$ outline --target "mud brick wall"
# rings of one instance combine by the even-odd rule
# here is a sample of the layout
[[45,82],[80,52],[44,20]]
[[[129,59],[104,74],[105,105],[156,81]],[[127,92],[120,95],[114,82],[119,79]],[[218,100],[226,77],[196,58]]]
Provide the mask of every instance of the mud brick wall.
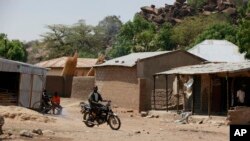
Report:
[[61,96],[64,97],[70,97],[71,95],[72,83],[73,77],[53,76],[47,76],[46,79],[46,89],[48,93],[48,94],[53,95],[55,91],[56,92]]
[[139,93],[140,91],[139,86],[139,82],[137,78],[136,69],[135,67],[130,68],[128,67],[97,67],[96,70],[96,84],[99,88],[99,92],[103,95],[103,99],[107,99],[112,101],[112,104],[118,105],[120,107],[130,108],[135,110],[139,110],[139,104],[140,98]]
[[227,122],[232,125],[235,124],[246,125],[244,124],[250,125],[250,107],[235,107],[235,109],[231,110],[228,111]]
[[93,90],[93,88],[95,84],[95,77],[91,76],[82,76],[80,77],[75,77],[73,78],[72,87],[72,91],[71,98],[78,98],[83,100],[87,100],[89,95]]

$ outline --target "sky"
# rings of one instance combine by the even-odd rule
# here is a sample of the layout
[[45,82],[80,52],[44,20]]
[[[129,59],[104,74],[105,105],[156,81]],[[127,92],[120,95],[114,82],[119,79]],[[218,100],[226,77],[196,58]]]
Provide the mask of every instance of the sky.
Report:
[[156,7],[162,7],[166,4],[173,4],[175,0],[0,0],[0,33],[4,33],[7,34],[9,39],[18,39],[22,41],[28,41],[42,38],[39,36],[49,30],[46,29],[46,25],[59,24],[63,24],[70,25],[75,23],[81,19],[85,20],[87,24],[93,25],[97,25],[99,21],[103,20],[105,16],[115,15],[120,16],[121,21],[124,23],[130,20],[132,20],[135,13],[140,11],[140,7],[145,6],[149,6],[152,4],[156,5]]

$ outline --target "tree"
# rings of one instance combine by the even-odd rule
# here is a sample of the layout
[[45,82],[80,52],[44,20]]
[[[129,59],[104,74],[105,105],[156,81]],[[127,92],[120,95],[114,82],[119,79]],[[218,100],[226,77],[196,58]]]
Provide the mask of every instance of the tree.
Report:
[[[187,3],[193,7],[193,9],[194,7],[196,11],[197,10],[203,6],[206,2],[208,0],[187,0]],[[213,1],[210,0],[212,4]]]
[[205,16],[201,15],[192,17],[188,17],[183,20],[184,21],[174,27],[173,30],[171,38],[172,41],[181,48],[184,48],[189,46],[193,43],[194,43],[196,37],[200,34],[210,26],[221,23],[227,23],[229,22],[226,16],[219,14],[213,14],[215,15]]
[[24,50],[24,46],[23,43],[18,40],[8,40],[7,35],[2,33],[0,35],[0,56],[5,58],[8,59],[19,61],[25,62],[27,59],[27,53],[25,49]]
[[165,23],[160,29],[157,34],[155,38],[155,47],[156,45],[159,49],[164,50],[171,50],[176,47],[176,46],[171,39],[172,33],[172,28],[173,28],[171,24],[167,23]]
[[79,20],[77,23],[70,26],[62,25],[50,25],[46,27],[50,30],[48,32],[43,35],[42,34],[43,40],[40,46],[43,46],[49,50],[48,58],[45,59],[47,59],[59,57],[64,56],[68,56],[74,54],[75,51],[78,51],[80,57],[97,57],[99,52],[103,51],[105,46],[103,42],[104,38],[104,34],[103,34],[98,30],[92,26],[86,24],[84,20]]
[[190,47],[192,47],[197,44],[207,39],[216,39],[223,40],[221,39],[227,40],[235,44],[236,44],[236,36],[235,36],[237,32],[237,27],[233,25],[231,25],[227,23],[223,23],[219,24],[213,25],[209,27],[198,36],[196,37],[195,42],[194,44],[190,45]]
[[237,43],[239,47],[240,52],[242,53],[246,53],[245,57],[250,59],[250,20],[244,20],[239,26],[237,34]]
[[132,52],[145,51],[154,51],[155,49],[153,44],[154,42],[153,41],[155,37],[156,31],[156,26],[152,23],[149,22],[139,15],[137,13],[134,17],[133,21],[129,21],[123,25],[119,32],[117,36],[116,42],[115,42],[113,47],[107,55],[111,58],[117,57],[128,54]]
[[120,30],[122,26],[122,21],[121,23],[120,17],[118,17],[114,15],[113,16],[109,16],[105,17],[102,21],[100,21],[96,27],[95,26],[96,30],[99,30],[103,35],[104,33],[104,43],[106,47],[108,47],[112,46],[116,37],[116,36]]

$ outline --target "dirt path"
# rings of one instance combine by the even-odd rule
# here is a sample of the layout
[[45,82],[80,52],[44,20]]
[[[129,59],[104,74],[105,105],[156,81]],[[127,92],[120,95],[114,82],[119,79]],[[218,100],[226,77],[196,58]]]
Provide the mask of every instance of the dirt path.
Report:
[[[4,132],[11,130],[15,137],[11,140],[30,140],[43,141],[47,140],[56,141],[77,141],[81,140],[88,141],[100,141],[98,140],[107,141],[129,141],[159,141],[163,140],[176,141],[190,140],[195,141],[209,141],[213,140],[220,141],[225,141],[229,140],[228,135],[229,127],[224,125],[219,126],[211,124],[199,124],[195,123],[185,124],[176,124],[173,119],[161,116],[161,114],[159,118],[142,118],[136,112],[129,113],[124,109],[115,109],[118,113],[121,119],[122,125],[120,130],[116,131],[111,130],[106,124],[97,127],[90,128],[86,127],[82,121],[82,116],[80,112],[79,100],[75,99],[63,99],[62,102],[63,108],[64,106],[62,115],[44,115],[49,118],[54,119],[49,122],[45,123],[45,122],[34,121],[30,120],[22,121],[15,119],[5,118]],[[45,130],[49,130],[53,133],[47,133],[41,136],[36,136],[32,138],[20,137],[19,132],[24,129],[27,130],[32,130],[38,128]]]

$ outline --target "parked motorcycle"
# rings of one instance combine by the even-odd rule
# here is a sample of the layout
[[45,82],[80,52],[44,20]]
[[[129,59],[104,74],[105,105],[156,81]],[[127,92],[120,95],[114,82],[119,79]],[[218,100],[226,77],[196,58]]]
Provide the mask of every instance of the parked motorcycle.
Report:
[[120,128],[121,124],[121,122],[118,116],[112,111],[111,106],[111,101],[108,101],[107,104],[102,107],[99,108],[98,110],[99,110],[98,114],[96,114],[96,110],[92,109],[89,104],[83,103],[83,102],[80,104],[81,108],[81,112],[83,115],[83,121],[87,127],[94,127],[95,125],[99,125],[98,126],[104,123],[107,123],[110,127],[110,128],[114,130],[118,130]]

